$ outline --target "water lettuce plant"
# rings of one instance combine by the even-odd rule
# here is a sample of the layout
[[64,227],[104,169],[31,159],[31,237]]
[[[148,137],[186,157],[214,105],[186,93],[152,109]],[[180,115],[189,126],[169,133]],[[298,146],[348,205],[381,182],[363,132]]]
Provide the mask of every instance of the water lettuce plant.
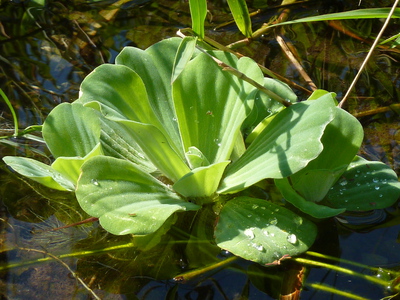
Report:
[[[318,90],[305,101],[298,102],[296,96],[287,85],[274,79],[265,78],[256,63],[248,57],[238,59],[232,54],[220,51],[198,49],[194,38],[172,38],[161,41],[145,50],[127,46],[117,57],[115,64],[105,64],[98,67],[82,82],[79,98],[72,103],[62,103],[51,112],[43,124],[42,135],[55,160],[51,166],[29,158],[8,156],[2,159],[15,171],[50,188],[74,192],[82,209],[92,216],[97,218],[104,229],[115,235],[131,234],[138,239],[144,239],[143,248],[149,248],[182,216],[191,211],[204,212],[202,208],[211,207],[215,215],[211,221],[216,230],[207,238],[220,247],[246,259],[263,264],[268,264],[283,257],[296,255],[305,251],[314,243],[318,228],[307,216],[318,218],[332,217],[347,210],[363,211],[390,206],[400,196],[400,187],[396,174],[381,162],[369,162],[356,156],[363,138],[362,126],[352,115],[337,107],[334,93]],[[286,201],[273,201],[261,197],[254,190],[264,190],[265,180],[273,179]],[[219,66],[214,57],[244,75],[238,77]],[[292,104],[287,107],[275,101],[274,94]],[[257,83],[272,92],[267,95],[256,88]],[[255,85],[242,78],[250,78]]]

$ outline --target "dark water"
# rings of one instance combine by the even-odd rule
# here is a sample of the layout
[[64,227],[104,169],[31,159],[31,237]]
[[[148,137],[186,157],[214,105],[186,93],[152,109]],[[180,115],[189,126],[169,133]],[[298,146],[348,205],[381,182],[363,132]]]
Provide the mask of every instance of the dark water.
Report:
[[[101,252],[103,248],[130,244],[129,238],[118,238],[108,235],[94,223],[53,231],[52,229],[88,218],[79,208],[71,195],[53,192],[18,178],[1,164],[0,175],[0,261],[16,266],[0,273],[0,299],[90,299],[94,297],[72,274],[78,275],[101,299],[272,299],[290,266],[284,264],[269,269],[239,260],[225,269],[214,271],[185,284],[178,284],[170,278],[197,265],[183,255],[180,248],[173,243],[144,255],[131,248]],[[84,77],[100,64],[114,61],[115,57],[124,46],[135,46],[143,49],[164,38],[174,36],[177,30],[191,25],[187,1],[131,1],[113,8],[113,1],[47,1],[42,5],[33,1],[1,1],[0,8],[0,86],[10,99],[18,115],[20,128],[42,123],[49,111],[59,103],[73,101],[78,97],[79,86]],[[346,107],[352,113],[371,111],[369,115],[360,118],[366,133],[362,154],[367,159],[384,161],[399,174],[400,150],[400,129],[399,112],[391,111],[375,114],[374,109],[399,103],[400,82],[398,49],[376,51]],[[400,207],[396,205],[386,210],[346,216],[318,223],[321,234],[311,250],[374,267],[387,268],[396,272],[400,267]],[[368,44],[354,39],[323,23],[290,26],[282,32],[298,51],[302,64],[317,86],[337,93],[339,99],[343,96],[369,48]],[[392,293],[385,288],[354,276],[322,268],[312,267],[308,270],[301,299],[345,299],[312,287],[313,283],[326,284],[368,299],[379,299]],[[282,53],[272,31],[245,47],[238,50],[285,77],[303,86],[305,82]],[[207,35],[226,45],[242,38],[233,24],[214,30],[215,26],[229,20],[226,3],[215,1],[210,5]],[[50,163],[49,154],[41,143],[22,138],[0,142],[0,156],[15,155],[34,157]],[[351,3],[340,1],[311,1],[293,6],[291,18],[358,8],[358,1]],[[275,16],[278,10],[264,8],[266,3],[271,6],[278,5],[279,1],[250,1],[251,9],[262,8],[262,12],[254,19],[255,28]],[[383,23],[379,20],[358,22],[348,21],[345,25],[357,29],[360,35],[376,35]],[[11,114],[4,103],[0,102],[1,135],[9,135],[13,126]],[[377,276],[377,271],[340,262],[335,264],[361,273]],[[78,256],[30,264],[26,262],[75,252]],[[392,1],[361,1],[362,7],[390,6]],[[385,34],[386,38],[399,32],[399,21],[393,21]],[[306,98],[306,92],[295,90],[301,99]]]

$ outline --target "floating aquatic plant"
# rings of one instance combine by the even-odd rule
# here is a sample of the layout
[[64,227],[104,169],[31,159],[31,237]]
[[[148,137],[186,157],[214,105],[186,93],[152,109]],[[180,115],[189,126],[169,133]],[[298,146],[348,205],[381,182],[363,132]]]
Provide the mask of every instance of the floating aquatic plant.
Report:
[[[283,201],[278,203],[253,196],[251,188],[262,187],[265,179],[274,179],[285,200],[303,212],[317,218],[331,217],[348,210],[367,210],[389,206],[399,197],[400,189],[396,174],[385,165],[378,162],[368,162],[356,156],[363,138],[363,129],[355,118],[336,106],[335,94],[320,90],[314,92],[307,101],[297,102],[297,97],[285,84],[273,79],[265,78],[255,62],[245,57],[239,59],[227,52],[197,50],[195,38],[172,38],[160,42],[144,50],[128,46],[117,56],[115,64],[104,64],[95,69],[82,83],[79,99],[71,103],[60,104],[50,113],[43,125],[43,137],[55,160],[51,166],[28,158],[8,156],[2,159],[15,171],[50,188],[74,192],[82,209],[99,220],[104,229],[116,235],[132,234],[139,238],[151,237],[153,243],[173,225],[181,214],[190,211],[202,212],[201,207],[212,206],[217,219],[214,235],[218,246],[244,258],[263,264],[268,264],[282,257],[297,255],[308,249],[315,240],[317,228],[304,214],[300,215],[286,208]],[[257,83],[293,105],[286,107],[258,89]],[[243,76],[238,77],[219,66],[214,59],[221,61]]]

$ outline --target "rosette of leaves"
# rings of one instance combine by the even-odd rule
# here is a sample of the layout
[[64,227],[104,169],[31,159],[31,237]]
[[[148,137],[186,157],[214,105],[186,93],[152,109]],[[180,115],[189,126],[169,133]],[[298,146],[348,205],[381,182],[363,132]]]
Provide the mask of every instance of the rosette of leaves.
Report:
[[[5,156],[4,161],[17,172],[54,189],[74,191],[81,208],[91,215],[98,218],[103,228],[116,235],[130,234],[150,237],[141,244],[145,249],[157,242],[176,220],[179,212],[199,210],[204,205],[217,202],[219,218],[215,230],[215,238],[218,246],[244,258],[264,264],[269,263],[285,255],[296,255],[308,249],[316,238],[315,224],[284,207],[265,200],[237,194],[267,178],[274,178],[286,199],[297,206],[298,195],[303,195],[302,201],[315,205],[344,172],[352,172],[350,164],[361,142],[362,130],[355,118],[337,108],[332,94],[320,91],[306,101],[294,104],[286,108],[259,92],[254,86],[222,69],[209,55],[214,56],[285,99],[295,103],[297,97],[284,83],[265,78],[254,61],[246,57],[239,59],[229,53],[218,51],[201,52],[195,48],[196,40],[172,38],[160,42],[144,50],[128,46],[119,54],[115,63],[101,65],[88,75],[82,83],[79,99],[72,103],[59,104],[49,115],[43,125],[43,137],[55,160],[51,166],[28,158]],[[351,143],[342,158],[327,149],[339,133],[341,143]],[[328,174],[321,189],[306,187],[310,180]],[[330,206],[337,214],[343,210],[333,191],[329,195]],[[355,140],[351,138],[347,131],[357,128]],[[329,165],[321,163],[327,159],[336,161]],[[250,133],[245,141],[243,132]]]

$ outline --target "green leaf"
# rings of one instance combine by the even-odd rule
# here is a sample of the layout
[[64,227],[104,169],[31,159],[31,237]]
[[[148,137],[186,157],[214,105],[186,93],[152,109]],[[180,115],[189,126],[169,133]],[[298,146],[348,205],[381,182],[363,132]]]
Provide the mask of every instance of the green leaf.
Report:
[[205,0],[189,0],[189,4],[192,22],[192,28],[195,33],[202,39],[204,38],[204,24],[207,13],[207,1]]
[[184,159],[184,152],[182,148],[172,97],[171,88],[171,78],[176,54],[182,39],[178,38],[170,38],[157,43],[153,45],[144,51],[140,49],[132,47],[126,47],[116,58],[116,63],[127,66],[137,73],[144,82],[151,107],[163,126],[160,130],[168,132],[167,137],[175,151]]
[[202,167],[210,165],[209,161],[207,159],[204,155],[200,150],[193,146],[191,147],[189,147],[189,149],[185,154],[186,159],[191,169],[195,169],[199,167]]
[[180,194],[186,197],[208,197],[214,194],[216,191],[224,171],[226,167],[231,161],[226,161],[224,162],[217,163],[204,167],[200,167],[193,170],[181,178],[173,185],[173,189]]
[[233,193],[244,189],[265,178],[281,178],[289,176],[305,167],[310,161],[314,159],[322,152],[323,148],[322,144],[320,140],[326,127],[333,119],[335,106],[334,107],[332,96],[328,94],[315,101],[308,101],[295,104],[278,113],[268,125],[257,137],[242,156],[235,162],[227,168],[225,177],[218,191],[221,193]]
[[161,131],[156,126],[125,120],[116,120],[114,121],[125,126],[131,130],[132,135],[134,135],[136,141],[141,147],[146,155],[159,170],[167,177],[174,182],[175,182],[190,171],[189,167],[185,163],[178,154],[174,151]]
[[320,201],[325,197],[331,187],[345,170],[359,150],[364,135],[362,126],[357,119],[342,109],[335,107],[335,119],[327,125],[321,140],[324,148],[320,155],[314,160],[309,163],[304,169],[290,176],[291,183],[294,189],[300,193],[306,200],[316,202]]
[[91,158],[98,155],[102,155],[103,153],[100,142],[98,143],[90,153],[83,158],[79,157],[59,157],[55,160],[51,166],[53,169],[59,172],[65,176],[70,180],[76,185],[78,180],[78,178],[81,172],[81,168],[82,164]]
[[141,235],[146,235],[154,232],[159,229],[172,214],[179,211],[192,210],[196,210],[200,207],[184,200],[172,191],[165,185],[151,176],[141,171],[133,164],[127,161],[109,157],[101,156],[96,156],[85,163],[82,167],[82,174],[79,180],[76,195],[80,205],[90,215],[98,218],[103,228],[113,234],[120,235],[128,234]]
[[[293,24],[298,23],[310,22],[321,21],[335,20],[352,19],[365,19],[378,18],[382,18],[386,19],[391,9],[389,8],[370,8],[366,9],[353,10],[344,12],[328,14],[309,17],[303,18],[296,20],[279,23],[269,26],[270,27]],[[396,8],[392,17],[393,18],[400,18],[400,8]]]
[[[251,110],[253,103],[253,99],[249,99],[248,95],[254,90],[253,86],[220,69],[208,55],[201,53],[189,62],[179,77],[175,81],[173,85],[173,96],[177,119],[185,152],[193,146],[201,151],[210,163],[225,161],[229,159],[238,135],[240,134],[240,126]],[[218,52],[213,53],[229,63],[259,83],[263,81],[263,75],[255,62],[247,57],[239,60],[231,54]]]
[[247,5],[245,0],[227,0],[228,4],[233,16],[236,23],[236,24],[241,32],[247,37],[251,37],[252,35],[252,25],[250,16],[248,10]]
[[285,255],[297,255],[307,250],[313,244],[318,230],[314,224],[285,208],[264,200],[248,197],[238,197],[228,201],[222,209],[215,232],[216,240],[218,246],[246,259],[262,264],[266,264],[271,263]]
[[180,44],[176,54],[173,67],[171,80],[171,84],[173,83],[180,74],[192,57],[196,46],[197,41],[197,37],[194,37],[188,36],[184,38],[183,37],[181,44]]
[[78,103],[68,104],[70,103],[62,103],[52,110],[44,122],[42,131],[44,140],[45,140],[48,147],[55,158],[62,156],[65,157],[83,157],[93,150],[93,148],[100,142],[100,122],[98,114],[95,110],[85,107]]
[[106,116],[110,118],[115,118],[126,119],[147,124],[151,124],[159,128],[163,127],[154,113],[147,96],[146,88],[140,76],[128,67],[121,65],[104,64],[98,67],[83,80],[80,88],[81,94],[79,98],[76,102],[87,104],[94,101],[100,103],[101,107],[101,112]]
[[18,173],[33,180],[50,188],[63,191],[73,191],[75,188],[74,183],[65,176],[59,172],[55,170],[50,166],[35,160],[29,158],[21,157],[7,156],[2,159],[6,164]]
[[[285,199],[296,207],[303,212],[308,214],[315,218],[327,218],[332,217],[344,212],[347,209],[343,208],[333,208],[320,204],[315,203],[310,201],[308,201],[294,190],[286,177],[281,179],[275,179],[275,183]],[[328,174],[320,173],[319,176],[330,176],[329,172]]]
[[130,128],[108,119],[104,117],[100,117],[101,125],[101,136],[100,136],[102,148],[105,155],[128,160],[135,164],[138,168],[147,173],[154,173],[157,169],[154,165],[148,158],[142,148],[138,144],[135,136]]
[[[250,115],[246,119],[242,126],[242,130],[247,134],[251,132],[251,134],[247,137],[246,142],[251,143],[260,132],[265,128],[268,123],[266,120],[269,117],[274,115],[280,111],[285,108],[281,103],[272,99],[266,94],[260,91],[256,90],[256,92],[254,107]],[[278,95],[284,99],[289,101],[294,104],[297,100],[296,94],[292,91],[288,85],[278,80],[270,78],[264,78],[264,87]]]
[[386,165],[381,162],[372,161],[368,161],[360,157],[356,157],[354,161],[349,166],[347,170],[327,194],[326,201],[329,205],[338,208],[345,208],[351,211],[363,211],[367,210],[385,208],[395,203],[400,196],[400,185],[396,173]]

